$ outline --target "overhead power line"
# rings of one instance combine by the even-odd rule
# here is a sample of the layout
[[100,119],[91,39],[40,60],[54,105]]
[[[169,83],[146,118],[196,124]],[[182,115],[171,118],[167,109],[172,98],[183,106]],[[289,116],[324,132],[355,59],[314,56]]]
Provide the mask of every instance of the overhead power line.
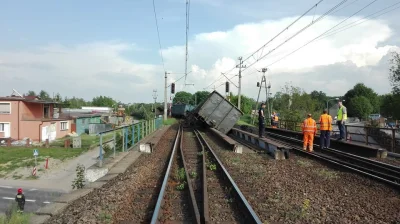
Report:
[[374,0],[359,10],[337,24],[324,32],[306,43],[300,47],[288,54],[279,59],[268,65],[268,67],[276,63],[293,54],[299,50],[313,42],[335,28],[349,19],[363,10],[368,7],[372,4],[378,0]]
[[153,1],[153,7],[155,19],[157,31],[159,45],[160,51],[162,62],[163,67],[164,71],[165,73],[166,71],[163,57],[162,50],[162,49],[160,37],[158,24],[156,11],[155,7],[155,3],[154,0]]
[[[273,52],[285,44],[298,35],[306,30],[310,27],[323,19],[329,14],[336,9],[341,5],[347,1],[348,0],[344,0],[342,1],[329,10],[315,20],[314,20],[309,24],[304,27],[298,31],[293,35],[280,44],[278,46],[271,50],[266,54],[262,56],[254,62],[245,68],[243,71],[247,70],[247,69],[255,64]],[[376,1],[378,0],[374,0]]]
[[[290,24],[286,27],[280,32],[266,43],[257,50],[244,59],[243,62],[247,61],[248,59],[252,57],[260,51],[263,51],[266,46],[286,31],[303,17],[307,14],[313,9],[317,7],[323,0],[319,0],[319,1],[304,13],[296,19]],[[206,89],[212,85],[216,82],[222,77],[224,76],[220,75],[215,81],[205,88]],[[227,74],[229,73],[236,68],[236,63],[235,66],[229,70],[224,72],[223,73],[223,74]],[[262,52],[261,53],[262,55]]]

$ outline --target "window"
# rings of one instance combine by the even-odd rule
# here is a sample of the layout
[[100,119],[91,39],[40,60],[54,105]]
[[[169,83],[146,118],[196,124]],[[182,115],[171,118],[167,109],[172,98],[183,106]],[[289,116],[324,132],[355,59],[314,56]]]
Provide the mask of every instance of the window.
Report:
[[5,124],[4,123],[0,123],[0,132],[5,132]]
[[50,118],[50,106],[48,105],[44,105],[43,117],[46,118]]
[[11,103],[7,103],[9,102],[5,103],[1,102],[0,105],[0,114],[11,114]]
[[60,122],[61,126],[61,130],[60,128],[61,131],[66,130],[68,130],[68,122]]

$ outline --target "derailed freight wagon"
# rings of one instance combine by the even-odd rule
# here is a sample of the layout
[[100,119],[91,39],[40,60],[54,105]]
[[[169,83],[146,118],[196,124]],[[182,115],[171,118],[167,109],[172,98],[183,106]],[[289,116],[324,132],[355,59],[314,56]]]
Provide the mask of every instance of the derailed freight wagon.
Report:
[[187,116],[187,112],[191,112],[194,108],[194,106],[189,104],[173,104],[171,110],[171,116],[177,118],[185,117]]
[[216,129],[225,134],[227,134],[233,127],[243,114],[239,109],[227,100],[219,93],[217,91],[213,91],[207,98],[205,101],[204,101],[193,110],[193,114],[195,118],[204,122],[211,127]]

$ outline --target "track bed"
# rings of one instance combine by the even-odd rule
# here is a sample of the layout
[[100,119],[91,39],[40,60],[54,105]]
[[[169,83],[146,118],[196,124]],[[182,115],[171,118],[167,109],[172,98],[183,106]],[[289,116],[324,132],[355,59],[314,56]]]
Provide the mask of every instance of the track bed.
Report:
[[263,222],[274,223],[393,223],[400,222],[400,194],[395,190],[373,180],[348,172],[330,168],[324,163],[291,154],[289,160],[274,160],[265,155],[251,153],[237,154],[220,146],[224,144],[218,144],[219,140],[207,132],[207,139],[214,139],[210,143],[256,212]]

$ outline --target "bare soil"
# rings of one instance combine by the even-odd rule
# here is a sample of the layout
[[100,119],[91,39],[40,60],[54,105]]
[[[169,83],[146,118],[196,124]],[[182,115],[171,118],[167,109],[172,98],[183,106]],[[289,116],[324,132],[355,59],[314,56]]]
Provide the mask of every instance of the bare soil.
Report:
[[207,132],[207,139],[226,167],[263,223],[375,223],[400,223],[400,196],[399,192],[385,185],[359,175],[331,168],[320,162],[291,154],[289,160],[274,160],[267,156],[253,153],[237,154],[224,148],[220,140]]

